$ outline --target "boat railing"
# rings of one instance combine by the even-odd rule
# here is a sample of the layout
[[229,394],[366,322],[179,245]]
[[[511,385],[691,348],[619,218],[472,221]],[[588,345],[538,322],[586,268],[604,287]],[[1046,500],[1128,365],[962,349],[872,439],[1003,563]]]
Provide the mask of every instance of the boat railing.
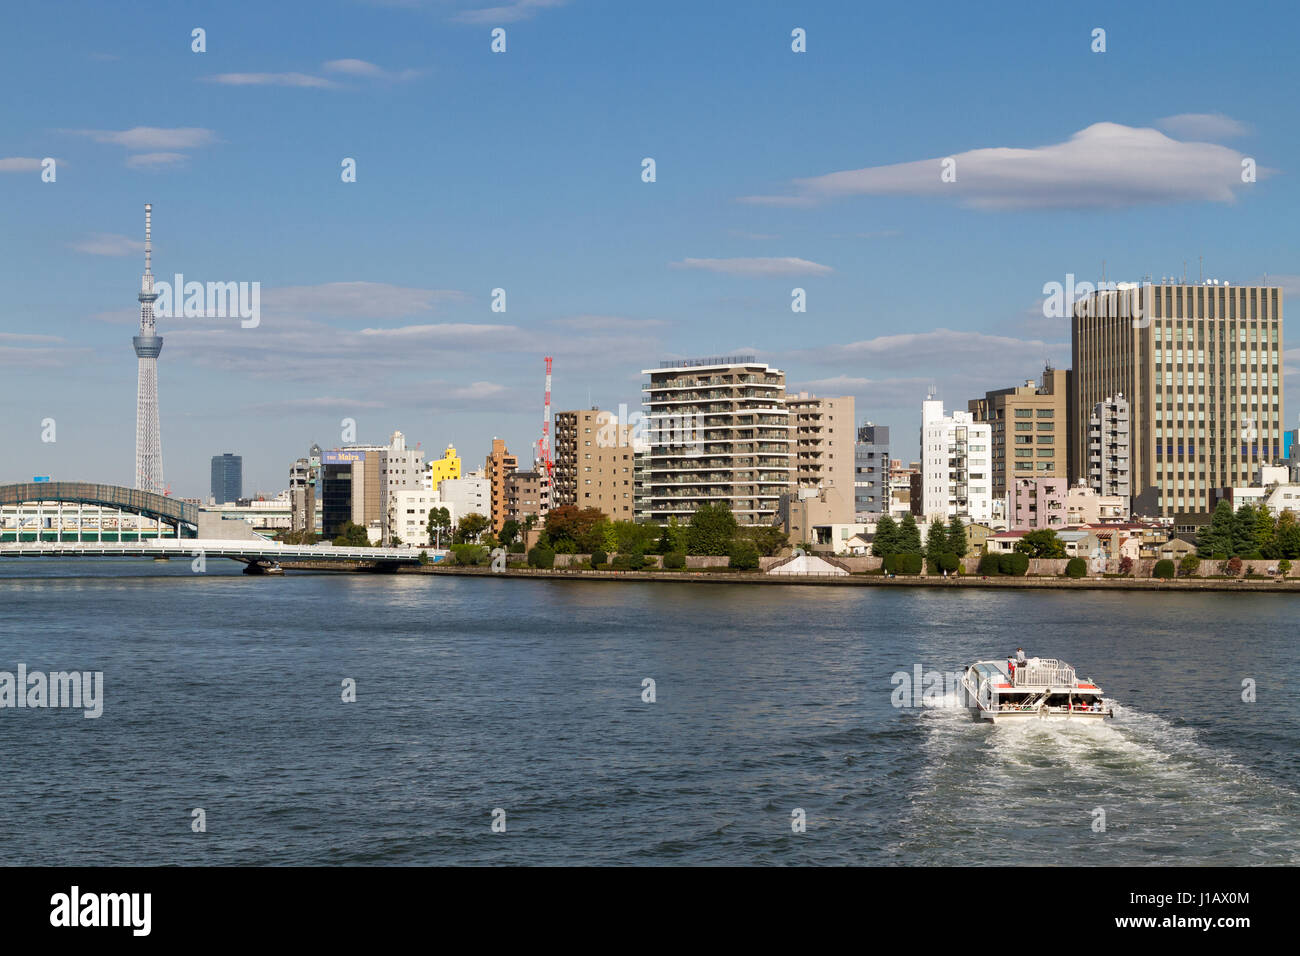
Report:
[[1020,687],[1069,686],[1075,684],[1076,677],[1074,667],[1064,662],[1053,659],[1040,659],[1019,664],[1015,667],[1014,685]]

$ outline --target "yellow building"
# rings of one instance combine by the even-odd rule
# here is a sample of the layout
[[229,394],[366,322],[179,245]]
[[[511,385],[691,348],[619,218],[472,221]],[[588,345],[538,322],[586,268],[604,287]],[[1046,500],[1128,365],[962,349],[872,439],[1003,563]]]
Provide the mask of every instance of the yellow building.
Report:
[[431,459],[428,464],[429,474],[429,488],[437,489],[440,481],[450,479],[459,479],[461,475],[461,461],[454,447],[449,445],[441,459]]

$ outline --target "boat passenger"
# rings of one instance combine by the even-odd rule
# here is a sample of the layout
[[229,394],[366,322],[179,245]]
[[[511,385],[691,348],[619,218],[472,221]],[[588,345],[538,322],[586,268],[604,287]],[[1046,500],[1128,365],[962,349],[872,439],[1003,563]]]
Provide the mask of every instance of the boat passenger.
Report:
[[1024,664],[1026,660],[1025,654],[1022,648],[1017,648],[1016,655],[1016,661],[1020,664]]

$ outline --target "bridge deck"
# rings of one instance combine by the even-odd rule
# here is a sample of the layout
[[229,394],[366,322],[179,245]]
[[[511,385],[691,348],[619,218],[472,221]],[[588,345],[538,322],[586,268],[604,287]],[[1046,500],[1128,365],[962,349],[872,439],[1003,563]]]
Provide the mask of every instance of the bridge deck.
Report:
[[0,557],[87,556],[135,556],[191,558],[201,553],[206,557],[226,557],[245,560],[288,561],[310,560],[317,561],[379,561],[389,563],[418,563],[420,549],[388,548],[355,548],[326,545],[291,545],[272,541],[232,540],[195,538],[191,539],[166,539],[119,543],[79,542],[0,542]]

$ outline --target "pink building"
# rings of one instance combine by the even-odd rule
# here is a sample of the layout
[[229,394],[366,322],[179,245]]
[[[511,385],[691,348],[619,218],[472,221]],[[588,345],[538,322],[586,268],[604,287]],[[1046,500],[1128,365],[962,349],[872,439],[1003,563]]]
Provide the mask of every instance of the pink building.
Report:
[[1009,510],[1009,528],[1033,530],[1046,529],[1063,529],[1068,526],[1067,515],[1068,484],[1066,479],[1050,477],[1016,478],[1010,495]]

